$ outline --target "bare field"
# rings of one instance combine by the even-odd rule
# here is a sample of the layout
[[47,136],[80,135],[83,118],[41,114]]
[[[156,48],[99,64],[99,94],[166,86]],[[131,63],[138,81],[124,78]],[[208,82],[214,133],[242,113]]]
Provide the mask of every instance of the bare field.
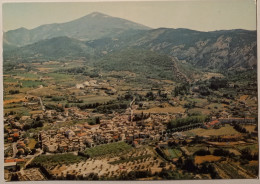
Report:
[[53,89],[49,87],[42,87],[44,88],[39,88],[30,90],[29,89],[28,94],[33,95],[41,96],[50,95],[57,95],[61,93],[55,89]]
[[208,155],[204,156],[195,156],[195,164],[200,164],[204,162],[212,162],[220,160],[222,158],[220,156]]
[[253,132],[256,126],[254,125],[243,125],[243,126],[247,131],[252,132]]
[[207,129],[199,128],[183,132],[185,134],[190,133],[194,135],[202,136],[219,135],[226,135],[239,134],[233,127],[229,125],[225,125],[225,127],[221,127],[220,129]]
[[[4,105],[12,103],[22,102],[26,102],[27,100],[26,98],[25,100],[24,94],[20,93],[21,94],[11,95],[9,96],[13,98],[11,99],[4,100]],[[7,95],[6,97],[8,97]]]
[[240,95],[240,100],[243,101],[245,101],[248,97],[248,95],[242,95],[241,97]]

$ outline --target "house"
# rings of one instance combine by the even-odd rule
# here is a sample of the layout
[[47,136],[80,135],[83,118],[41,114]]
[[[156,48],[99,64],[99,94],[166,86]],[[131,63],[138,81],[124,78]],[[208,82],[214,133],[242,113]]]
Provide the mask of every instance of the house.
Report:
[[16,162],[17,163],[21,163],[25,161],[24,159],[7,159],[3,162],[7,163]]
[[86,141],[85,141],[88,146],[90,147],[94,147],[95,145],[94,141],[91,139],[86,139]]
[[192,92],[199,92],[199,87],[196,86],[192,88]]
[[13,138],[11,137],[10,137],[7,139],[9,143],[13,142]]
[[166,142],[164,142],[160,141],[158,145],[160,148],[167,148],[168,147],[168,143]]
[[19,132],[15,132],[13,135],[13,137],[19,137]]
[[30,116],[22,116],[20,120],[22,121],[26,121],[26,120],[30,119]]
[[210,122],[206,122],[204,125],[208,128],[209,128],[219,125],[221,122],[218,120],[214,120]]
[[58,145],[54,144],[50,144],[52,145],[48,145],[47,148],[49,152],[53,152],[57,151],[58,147]]
[[136,148],[140,146],[137,141],[133,141],[132,146]]
[[82,84],[76,84],[76,88],[79,89],[83,89],[84,87],[84,85]]
[[17,162],[6,162],[8,163],[4,163],[4,169],[11,171],[16,171],[17,167]]

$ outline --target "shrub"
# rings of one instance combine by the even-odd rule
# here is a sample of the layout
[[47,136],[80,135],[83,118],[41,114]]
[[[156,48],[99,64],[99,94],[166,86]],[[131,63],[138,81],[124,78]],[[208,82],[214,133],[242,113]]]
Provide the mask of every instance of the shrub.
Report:
[[203,149],[201,149],[197,151],[193,154],[196,155],[201,156],[210,155],[211,154],[210,151]]

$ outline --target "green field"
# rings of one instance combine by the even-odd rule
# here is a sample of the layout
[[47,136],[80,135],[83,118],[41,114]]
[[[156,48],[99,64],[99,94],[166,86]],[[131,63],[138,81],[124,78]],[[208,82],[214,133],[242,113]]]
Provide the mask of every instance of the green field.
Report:
[[62,154],[48,155],[42,155],[37,157],[32,161],[31,165],[41,165],[45,167],[57,166],[55,165],[59,164],[72,164],[80,162],[86,159],[85,157],[79,156],[74,155],[70,153],[66,154]]
[[208,115],[212,112],[211,111],[205,108],[192,108],[191,110],[190,108],[188,112],[191,114],[199,114]]
[[206,99],[198,98],[191,98],[186,101],[196,102],[195,103],[195,104],[197,107],[201,107],[202,108],[209,104],[207,100]]
[[104,103],[109,101],[112,100],[116,99],[116,97],[106,96],[88,96],[82,97],[84,96],[80,96],[77,98],[82,99],[85,101],[83,102],[87,104],[98,103]]
[[16,113],[21,116],[29,116],[30,115],[30,111],[25,107],[19,106],[21,107],[6,108],[4,109],[4,113],[10,113],[12,111]]
[[32,80],[35,80],[39,78],[39,75],[31,73],[27,73],[29,72],[25,73],[16,73],[17,75],[22,77],[29,78]]
[[43,85],[44,87],[45,83],[44,82],[31,80],[23,80],[19,81],[21,82],[23,87],[30,87],[28,88],[32,87],[35,88],[39,86],[39,85]]
[[170,155],[171,159],[180,157],[182,154],[182,152],[180,150],[176,149],[170,149],[169,147],[168,151]]
[[[202,150],[207,150],[208,149],[206,145],[200,144],[198,144],[194,146],[188,146],[186,147],[189,152],[193,154],[194,153],[199,150],[204,149]],[[216,149],[211,147],[210,146],[209,150],[212,154],[213,152],[213,151]]]
[[254,152],[258,152],[258,144],[253,144],[249,145],[244,145],[236,146],[236,148],[240,150],[240,151],[246,148],[248,148],[252,151],[250,152],[256,153]]
[[29,139],[29,142],[28,147],[31,149],[35,148],[35,146],[37,142],[36,140],[32,138],[33,139]]
[[217,167],[223,171],[224,171],[225,175],[226,175],[230,178],[242,179],[246,177],[244,176],[248,174],[243,172],[238,168],[239,167],[235,164],[231,163],[216,163]]
[[99,156],[111,154],[118,154],[126,152],[131,150],[132,148],[131,146],[124,142],[118,142],[114,143],[106,144],[101,145],[91,148],[85,150],[84,152],[85,154],[91,156],[89,157],[94,157]]

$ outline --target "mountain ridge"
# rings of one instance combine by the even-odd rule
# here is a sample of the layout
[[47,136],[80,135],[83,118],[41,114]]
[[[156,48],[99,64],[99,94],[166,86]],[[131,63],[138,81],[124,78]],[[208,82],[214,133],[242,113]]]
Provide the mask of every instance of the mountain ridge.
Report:
[[77,19],[68,22],[62,23],[45,24],[32,29],[20,28],[6,32],[4,34],[4,40],[5,44],[9,44],[17,46],[23,46],[34,43],[41,40],[61,36],[65,36],[82,40],[87,40],[96,39],[104,37],[112,37],[115,35],[127,30],[145,30],[150,29],[149,27],[127,20],[115,17],[110,16],[102,13],[96,12],[92,13]]
[[146,49],[169,55],[169,56],[176,57],[184,62],[188,62],[197,67],[209,69],[235,69],[241,66],[241,69],[254,68],[256,69],[257,60],[256,55],[256,31],[240,30],[226,30],[210,32],[202,32],[185,29],[158,28],[160,29],[155,29],[141,32],[130,39],[124,37],[120,37],[116,40],[96,40],[92,42],[87,42],[88,45],[102,52],[104,51],[116,51],[126,47],[130,47]]
[[[142,25],[123,19],[114,17],[97,12],[94,12],[78,19],[64,23],[43,25],[31,30],[25,28],[21,28],[8,32],[17,35],[8,40],[8,34],[4,34],[4,60],[20,60],[28,57],[37,59],[38,56],[49,58],[59,59],[68,56],[82,57],[87,56],[91,56],[95,58],[104,56],[107,54],[131,48],[148,50],[173,57],[177,58],[179,62],[188,63],[193,66],[204,70],[222,71],[225,70],[239,70],[256,69],[257,63],[256,53],[257,53],[256,31],[239,29],[225,30],[221,30],[206,32],[182,28],[172,29],[174,28],[163,28],[151,29]],[[66,42],[67,46],[57,44]],[[49,49],[48,47],[53,48],[58,54]],[[84,30],[90,30],[89,32]],[[29,43],[26,45],[22,44]]]

